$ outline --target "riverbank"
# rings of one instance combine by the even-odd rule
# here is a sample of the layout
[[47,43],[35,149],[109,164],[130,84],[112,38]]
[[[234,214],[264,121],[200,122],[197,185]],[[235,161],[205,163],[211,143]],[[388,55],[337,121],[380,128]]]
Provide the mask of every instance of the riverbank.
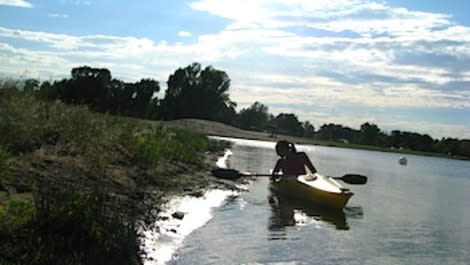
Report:
[[372,151],[396,153],[401,155],[406,154],[438,157],[461,160],[470,160],[470,157],[463,157],[451,156],[439,153],[425,152],[402,149],[394,149],[375,146],[354,144],[339,142],[318,140],[279,134],[274,136],[266,132],[262,132],[245,130],[221,123],[212,121],[196,119],[179,119],[181,120],[168,121],[164,123],[170,127],[190,129],[200,133],[209,135],[247,139],[255,140],[272,141],[285,140],[300,144],[317,145],[342,148],[348,148]]
[[215,158],[227,146],[210,140],[204,135],[187,130],[168,127],[159,122],[148,123],[138,120],[93,113],[84,107],[66,106],[59,102],[49,102],[39,101],[32,96],[11,94],[0,96],[0,189],[0,264],[141,264],[140,242],[135,228],[135,223],[153,223],[161,205],[172,195],[197,197],[212,189],[237,189],[235,183],[215,178],[209,172],[215,166]]
[[178,119],[180,120],[166,121],[165,125],[169,127],[189,129],[194,131],[200,133],[208,135],[238,138],[255,140],[272,141],[277,141],[281,139],[287,140],[293,142],[300,144],[319,144],[320,142],[305,138],[297,137],[286,135],[280,135],[272,136],[266,132],[262,132],[246,130],[241,129],[225,124],[219,122],[197,119]]

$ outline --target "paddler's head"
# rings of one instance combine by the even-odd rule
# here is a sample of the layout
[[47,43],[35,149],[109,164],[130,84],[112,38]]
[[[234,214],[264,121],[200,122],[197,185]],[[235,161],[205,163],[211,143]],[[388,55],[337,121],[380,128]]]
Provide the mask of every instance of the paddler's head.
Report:
[[290,150],[290,142],[283,140],[279,141],[278,141],[275,147],[277,155],[281,157],[285,157],[289,154]]

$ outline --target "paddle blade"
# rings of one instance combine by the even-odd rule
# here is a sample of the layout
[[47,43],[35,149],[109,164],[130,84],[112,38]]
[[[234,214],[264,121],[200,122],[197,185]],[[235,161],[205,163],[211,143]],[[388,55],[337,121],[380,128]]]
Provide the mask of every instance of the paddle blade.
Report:
[[345,182],[345,183],[359,185],[366,184],[367,182],[367,177],[362,175],[356,174],[347,174],[343,176],[336,179],[339,179]]
[[232,180],[237,179],[243,176],[239,171],[232,169],[217,168],[212,170],[211,171],[212,175],[218,178],[224,179],[228,179]]

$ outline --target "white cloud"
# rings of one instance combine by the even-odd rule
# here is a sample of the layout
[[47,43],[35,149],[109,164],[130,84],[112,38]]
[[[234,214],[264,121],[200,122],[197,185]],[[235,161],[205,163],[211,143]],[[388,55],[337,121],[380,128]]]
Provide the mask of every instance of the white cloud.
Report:
[[50,13],[49,12],[48,17],[55,18],[69,18],[69,15],[65,14],[54,13]]
[[178,34],[178,36],[183,37],[191,37],[192,35],[192,33],[187,31],[179,31]]
[[89,6],[93,4],[93,2],[88,0],[60,0],[60,3],[65,4],[82,5]]
[[190,4],[194,9],[208,12],[214,15],[234,20],[228,29],[271,28],[305,27],[326,30],[335,32],[350,31],[363,34],[389,33],[395,35],[407,35],[417,33],[418,31],[425,32],[435,27],[450,25],[449,16],[444,14],[430,13],[412,11],[402,8],[392,8],[383,3],[359,0],[321,0],[317,1],[303,0],[256,0],[230,1],[202,0]]
[[33,7],[33,5],[27,1],[23,0],[0,0],[0,6],[2,5],[11,6],[27,8],[29,8]]
[[[355,104],[372,108],[383,107],[395,108],[399,107],[416,108],[470,108],[470,97],[468,93],[464,94],[453,94],[438,92],[418,86],[412,85],[392,87],[391,86],[377,87],[377,85],[358,84],[354,85],[342,83],[336,80],[320,77],[281,75],[268,75],[252,76],[248,79],[233,82],[233,86],[238,89],[232,94],[242,106],[253,103],[253,98],[261,98],[263,103],[268,105],[289,104],[314,105],[313,102],[325,102],[332,105]],[[457,103],[461,105],[456,106]]]
[[69,73],[64,73],[62,69],[67,68],[68,71],[75,66],[72,62],[53,53],[47,52],[41,52],[18,48],[0,42],[0,61],[3,61],[0,65],[0,72],[6,75],[11,75],[15,76],[27,74],[28,77],[46,79],[64,76]]

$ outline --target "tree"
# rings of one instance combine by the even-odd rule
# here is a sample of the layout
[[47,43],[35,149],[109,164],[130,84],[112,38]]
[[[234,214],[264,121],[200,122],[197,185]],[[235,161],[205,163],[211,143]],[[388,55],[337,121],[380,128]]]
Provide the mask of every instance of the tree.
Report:
[[[153,100],[154,94],[160,91],[160,87],[158,81],[151,79],[141,79],[139,82],[131,84],[126,84],[126,90],[132,92],[132,96],[126,100],[130,101],[129,112],[132,116],[141,117],[148,117],[154,110],[151,109],[155,107]],[[126,94],[129,95],[129,92]]]
[[25,89],[23,89],[25,93],[33,93],[38,90],[40,84],[39,80],[35,79],[28,79],[25,81],[24,88]]
[[60,96],[57,85],[56,87],[48,81],[45,81],[40,85],[38,94],[39,98],[46,100],[51,99],[56,99],[60,98]]
[[73,68],[71,72],[71,78],[59,81],[55,81],[53,85],[48,82],[44,82],[40,88],[39,95],[44,98],[53,99],[60,99],[65,103],[72,104],[87,105],[94,111],[138,117],[142,118],[157,117],[158,98],[154,98],[155,93],[160,91],[159,82],[152,79],[142,79],[135,83],[126,83],[116,79],[112,79],[110,71],[106,69],[92,68],[84,65],[83,67]]
[[457,151],[457,155],[468,158],[470,158],[470,140],[463,139],[465,140],[459,140],[459,145]]
[[303,125],[303,129],[304,131],[303,136],[307,138],[314,138],[315,133],[315,129],[313,125],[308,121],[307,121],[302,124]]
[[459,140],[455,138],[443,138],[437,143],[436,144],[436,148],[438,152],[444,153],[450,155],[455,155],[459,153]]
[[291,113],[280,113],[273,121],[274,125],[279,129],[281,133],[286,133],[290,135],[297,136],[302,136],[304,131],[302,125],[299,121],[296,115]]
[[379,143],[380,131],[380,130],[377,125],[367,122],[363,124],[362,124],[360,128],[360,142],[361,144],[372,145],[376,145]]
[[217,70],[210,66],[202,70],[200,63],[194,63],[184,68],[179,68],[169,78],[167,84],[167,88],[164,99],[161,102],[161,113],[163,118],[167,120],[182,118],[197,118],[221,121],[226,121],[226,113],[234,113],[235,103],[229,99],[228,91],[230,86],[230,80],[227,74],[223,71]]
[[120,80],[114,79],[110,83],[110,90],[111,96],[113,103],[109,107],[109,112],[115,114],[129,115],[129,111],[131,107],[131,101],[133,93],[129,87],[126,83]]
[[404,138],[400,130],[393,130],[388,138],[388,143],[389,147],[397,148],[404,147]]
[[354,143],[352,142],[357,142],[358,135],[358,131],[352,129],[347,127],[342,126],[342,125],[330,123],[331,124],[325,124],[321,126],[319,131],[317,132],[318,138],[322,140],[337,141],[342,141],[346,140],[349,142]]
[[254,129],[260,131],[265,129],[267,123],[269,118],[268,107],[257,101],[248,108],[241,110],[238,116],[238,124],[241,128],[248,129]]
[[93,110],[101,112],[105,112],[111,103],[111,93],[110,89],[111,75],[110,71],[107,69],[92,68],[84,65],[83,67],[73,68],[71,72],[72,77],[65,85],[62,96],[62,100],[66,103],[75,104],[81,104],[88,105]]
[[435,143],[433,139],[427,134],[423,135],[417,133],[409,132],[402,132],[395,129],[388,138],[389,144],[387,144],[391,147],[396,147],[414,150],[430,152],[434,150]]

